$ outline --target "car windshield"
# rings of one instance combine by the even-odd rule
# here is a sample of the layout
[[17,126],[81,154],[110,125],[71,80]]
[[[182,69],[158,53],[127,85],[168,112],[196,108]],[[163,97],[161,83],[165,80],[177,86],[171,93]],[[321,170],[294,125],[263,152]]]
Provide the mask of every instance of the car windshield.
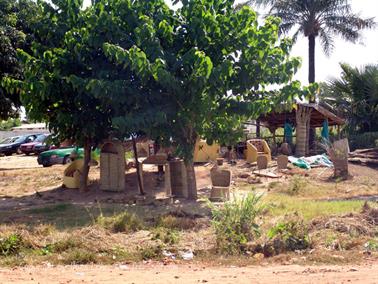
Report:
[[37,137],[35,141],[36,142],[44,142],[47,137],[47,135],[43,134],[38,136]]
[[18,136],[16,137],[10,137],[3,139],[0,143],[1,144],[8,144],[12,143],[18,139],[20,137]]
[[11,142],[18,143],[23,143],[25,141],[26,137],[25,136],[21,136],[19,137],[14,141]]

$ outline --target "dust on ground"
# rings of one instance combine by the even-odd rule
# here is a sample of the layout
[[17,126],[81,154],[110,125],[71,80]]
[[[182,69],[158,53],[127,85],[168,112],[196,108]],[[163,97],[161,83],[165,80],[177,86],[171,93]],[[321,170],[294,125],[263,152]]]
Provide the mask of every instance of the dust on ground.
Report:
[[62,266],[52,267],[45,266],[23,267],[11,269],[0,269],[0,283],[7,283],[126,283],[144,284],[189,283],[222,283],[226,284],[243,283],[362,283],[366,284],[373,283],[378,283],[378,262],[367,263],[363,266],[302,266],[298,265],[278,266],[216,267],[210,267],[205,264],[201,265],[192,264],[188,265],[169,265],[165,266],[158,264],[130,265],[125,264],[121,265],[111,266],[88,265],[82,266]]

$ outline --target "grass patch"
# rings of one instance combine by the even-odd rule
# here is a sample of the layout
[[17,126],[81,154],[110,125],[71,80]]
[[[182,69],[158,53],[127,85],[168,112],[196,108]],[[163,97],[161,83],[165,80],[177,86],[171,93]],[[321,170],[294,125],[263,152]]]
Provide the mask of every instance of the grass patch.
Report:
[[336,215],[344,214],[352,212],[360,212],[361,209],[364,202],[355,200],[337,201],[320,201],[303,199],[295,196],[289,196],[285,194],[270,194],[264,197],[264,201],[267,203],[270,208],[269,213],[274,216],[280,216],[284,215],[288,213],[292,213],[296,212],[300,215],[306,220],[310,220],[316,217]]
[[215,230],[217,247],[218,251],[227,255],[238,254],[243,252],[247,243],[256,239],[256,237],[260,236],[260,227],[257,221],[257,217],[261,214],[263,207],[261,203],[261,196],[258,196],[253,193],[249,193],[244,197],[236,197],[236,195],[232,201],[227,202],[222,206],[217,206],[209,203],[212,213],[212,219],[211,223]]
[[140,255],[143,260],[156,259],[161,259],[163,256],[163,250],[161,246],[159,245],[149,245],[151,246],[146,246],[141,248],[139,251]]
[[27,210],[27,213],[34,214],[48,214],[54,216],[58,215],[61,213],[72,209],[73,205],[72,204],[62,203],[60,204],[52,205],[36,208],[34,208]]
[[82,249],[73,249],[69,251],[68,251],[63,260],[63,263],[66,264],[70,265],[85,264],[97,263],[97,255],[94,253],[90,251]]
[[10,235],[3,238],[0,238],[0,256],[7,256],[16,255],[19,253],[23,246],[23,241],[21,236],[17,234],[10,234]]
[[177,244],[179,241],[180,236],[177,230],[165,228],[163,227],[159,227],[154,230],[152,240],[155,240],[159,239],[160,240],[164,243],[170,245]]
[[105,217],[101,215],[97,218],[96,223],[101,226],[116,233],[119,232],[124,232],[128,233],[137,231],[143,229],[144,225],[142,221],[134,214],[126,211],[121,213],[110,217]]

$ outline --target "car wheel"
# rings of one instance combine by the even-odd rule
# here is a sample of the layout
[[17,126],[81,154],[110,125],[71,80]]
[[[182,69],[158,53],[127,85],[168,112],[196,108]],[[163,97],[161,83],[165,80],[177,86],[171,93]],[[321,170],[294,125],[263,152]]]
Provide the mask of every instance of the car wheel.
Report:
[[26,152],[25,155],[28,156],[31,154],[28,152]]
[[65,156],[63,160],[63,163],[64,165],[72,162],[71,158],[69,156]]
[[43,167],[48,167],[52,166],[49,162],[45,161],[42,162]]
[[11,156],[13,154],[10,152],[4,154],[7,156]]

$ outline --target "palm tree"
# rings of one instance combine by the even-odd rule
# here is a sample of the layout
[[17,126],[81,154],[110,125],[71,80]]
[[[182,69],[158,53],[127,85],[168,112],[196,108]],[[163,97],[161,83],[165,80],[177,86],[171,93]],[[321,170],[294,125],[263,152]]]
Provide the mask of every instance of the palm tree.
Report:
[[[373,18],[363,18],[358,14],[352,12],[349,0],[247,0],[244,4],[270,7],[269,14],[281,18],[280,32],[284,34],[294,30],[293,40],[296,40],[299,35],[303,35],[308,38],[308,46],[309,66],[308,79],[309,83],[315,83],[315,48],[316,38],[318,38],[326,55],[330,55],[334,47],[334,36],[337,35],[348,41],[355,43],[360,37],[360,32],[362,29],[375,27],[375,23]],[[297,136],[297,144],[306,143],[308,149],[314,145],[315,137],[315,129],[306,129],[307,134],[298,135],[306,141],[299,141]],[[297,152],[298,155],[303,154],[309,154],[301,151]],[[312,97],[309,102],[315,102],[315,97]],[[306,115],[312,115],[309,111]],[[308,128],[311,123],[307,123]]]
[[334,36],[338,35],[347,41],[355,43],[361,37],[360,30],[367,28],[371,28],[375,26],[374,18],[363,18],[358,14],[352,12],[349,0],[249,0],[244,4],[263,6],[270,6],[269,14],[281,18],[282,22],[280,28],[280,33],[287,33],[294,29],[294,41],[301,34],[308,38],[309,71],[308,76],[309,83],[315,82],[315,39],[318,37],[326,55],[330,55],[334,47]]
[[331,80],[325,84],[321,84],[320,100],[330,105],[334,108],[338,110],[339,114],[347,118],[347,132],[352,134],[378,131],[378,65],[367,65],[360,69],[352,67],[346,64],[341,64],[342,71],[341,78]]

